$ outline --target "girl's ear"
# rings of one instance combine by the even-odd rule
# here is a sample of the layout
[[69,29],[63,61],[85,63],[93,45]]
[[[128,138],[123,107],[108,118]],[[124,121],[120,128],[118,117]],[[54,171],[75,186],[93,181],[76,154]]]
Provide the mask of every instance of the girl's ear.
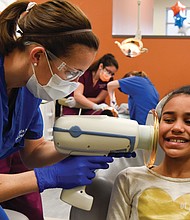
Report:
[[30,52],[30,58],[32,63],[34,64],[35,62],[37,65],[42,55],[44,55],[45,51],[46,50],[42,47],[38,46],[39,47],[34,47]]

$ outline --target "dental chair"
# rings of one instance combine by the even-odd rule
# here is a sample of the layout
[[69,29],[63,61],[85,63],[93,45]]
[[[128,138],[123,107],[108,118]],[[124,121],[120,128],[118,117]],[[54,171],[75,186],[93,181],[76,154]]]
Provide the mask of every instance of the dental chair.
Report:
[[[86,193],[90,195],[94,198],[92,207],[90,211],[86,211],[75,207],[73,206],[71,207],[70,212],[69,220],[106,220],[107,213],[113,185],[115,179],[118,173],[125,168],[131,166],[140,166],[144,164],[143,159],[142,152],[137,150],[138,152],[137,157],[135,158],[115,158],[113,163],[109,164],[109,169],[103,170],[97,170],[96,175],[91,185],[86,186]],[[81,203],[83,202],[81,198]]]
[[70,216],[69,220],[106,220],[107,213],[113,185],[115,179],[118,173],[125,168],[131,166],[140,166],[144,164],[143,159],[142,152],[137,150],[138,152],[137,157],[135,158],[116,158],[115,157],[114,162],[109,165],[109,169],[103,170],[97,170],[96,175],[94,179],[92,184],[87,186],[86,189],[86,193],[90,195],[94,198],[92,207],[90,211],[86,211],[72,206],[70,212]]
[[[144,165],[143,156],[143,152],[140,150],[136,150],[137,154],[136,158],[115,158],[113,163],[111,163],[109,169],[105,170],[97,170],[96,175],[94,179],[92,184],[87,186],[86,189],[86,193],[90,195],[94,198],[92,207],[90,211],[86,211],[72,206],[70,210],[70,213],[69,220],[106,220],[107,213],[111,194],[112,189],[114,181],[119,172],[127,167],[134,166],[140,166]],[[159,147],[157,152],[157,156],[155,164],[159,164],[163,158],[164,154],[160,147]],[[83,202],[81,199],[81,203]]]
[[94,198],[92,207],[90,211],[86,211],[72,206],[70,212],[70,220],[105,220],[106,218],[108,208],[110,199],[113,182],[103,177],[98,177],[98,176],[92,181],[94,182],[90,185],[86,187],[86,193],[90,195]]

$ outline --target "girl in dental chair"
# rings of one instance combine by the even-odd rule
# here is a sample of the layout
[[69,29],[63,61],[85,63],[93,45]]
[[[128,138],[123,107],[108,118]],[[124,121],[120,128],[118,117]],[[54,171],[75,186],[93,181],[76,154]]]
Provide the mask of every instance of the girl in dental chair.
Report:
[[143,219],[156,220],[161,219],[190,220],[190,85],[175,90],[160,104],[161,108],[160,124],[159,129],[159,143],[162,149],[165,153],[165,156],[163,160],[158,166],[154,166],[149,168],[144,166],[127,168],[119,173],[115,181],[108,212],[107,220],[139,220]]

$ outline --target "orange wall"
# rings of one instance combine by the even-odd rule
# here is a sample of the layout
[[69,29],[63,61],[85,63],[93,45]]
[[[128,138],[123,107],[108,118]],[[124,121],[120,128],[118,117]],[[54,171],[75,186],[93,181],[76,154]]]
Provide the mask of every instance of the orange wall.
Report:
[[[94,33],[99,37],[100,41],[100,48],[96,58],[98,58],[104,54],[109,52],[114,54],[120,65],[119,70],[114,79],[119,79],[127,72],[133,70],[144,70],[148,75],[160,94],[160,97],[163,97],[166,93],[172,89],[182,85],[189,84],[190,62],[190,39],[169,39],[149,38],[143,39],[144,47],[148,48],[148,53],[139,56],[135,58],[128,58],[124,56],[118,47],[114,43],[115,39],[121,42],[125,38],[112,38],[112,0],[71,0],[69,1],[79,6],[86,14],[91,21]],[[126,102],[126,96],[118,91],[116,94],[118,98],[118,103]],[[38,0],[37,3],[44,2],[43,0]]]

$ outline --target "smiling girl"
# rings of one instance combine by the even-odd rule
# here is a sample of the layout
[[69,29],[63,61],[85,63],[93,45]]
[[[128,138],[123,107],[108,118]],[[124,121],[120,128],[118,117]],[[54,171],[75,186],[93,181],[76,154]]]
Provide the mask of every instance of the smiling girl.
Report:
[[116,179],[112,193],[107,219],[112,220],[139,220],[152,220],[165,219],[186,220],[190,219],[190,85],[177,89],[168,95],[168,97],[164,102],[161,102],[161,110],[159,132],[159,143],[165,154],[164,158],[160,165],[149,168],[145,166],[141,167],[133,167],[123,170]]

